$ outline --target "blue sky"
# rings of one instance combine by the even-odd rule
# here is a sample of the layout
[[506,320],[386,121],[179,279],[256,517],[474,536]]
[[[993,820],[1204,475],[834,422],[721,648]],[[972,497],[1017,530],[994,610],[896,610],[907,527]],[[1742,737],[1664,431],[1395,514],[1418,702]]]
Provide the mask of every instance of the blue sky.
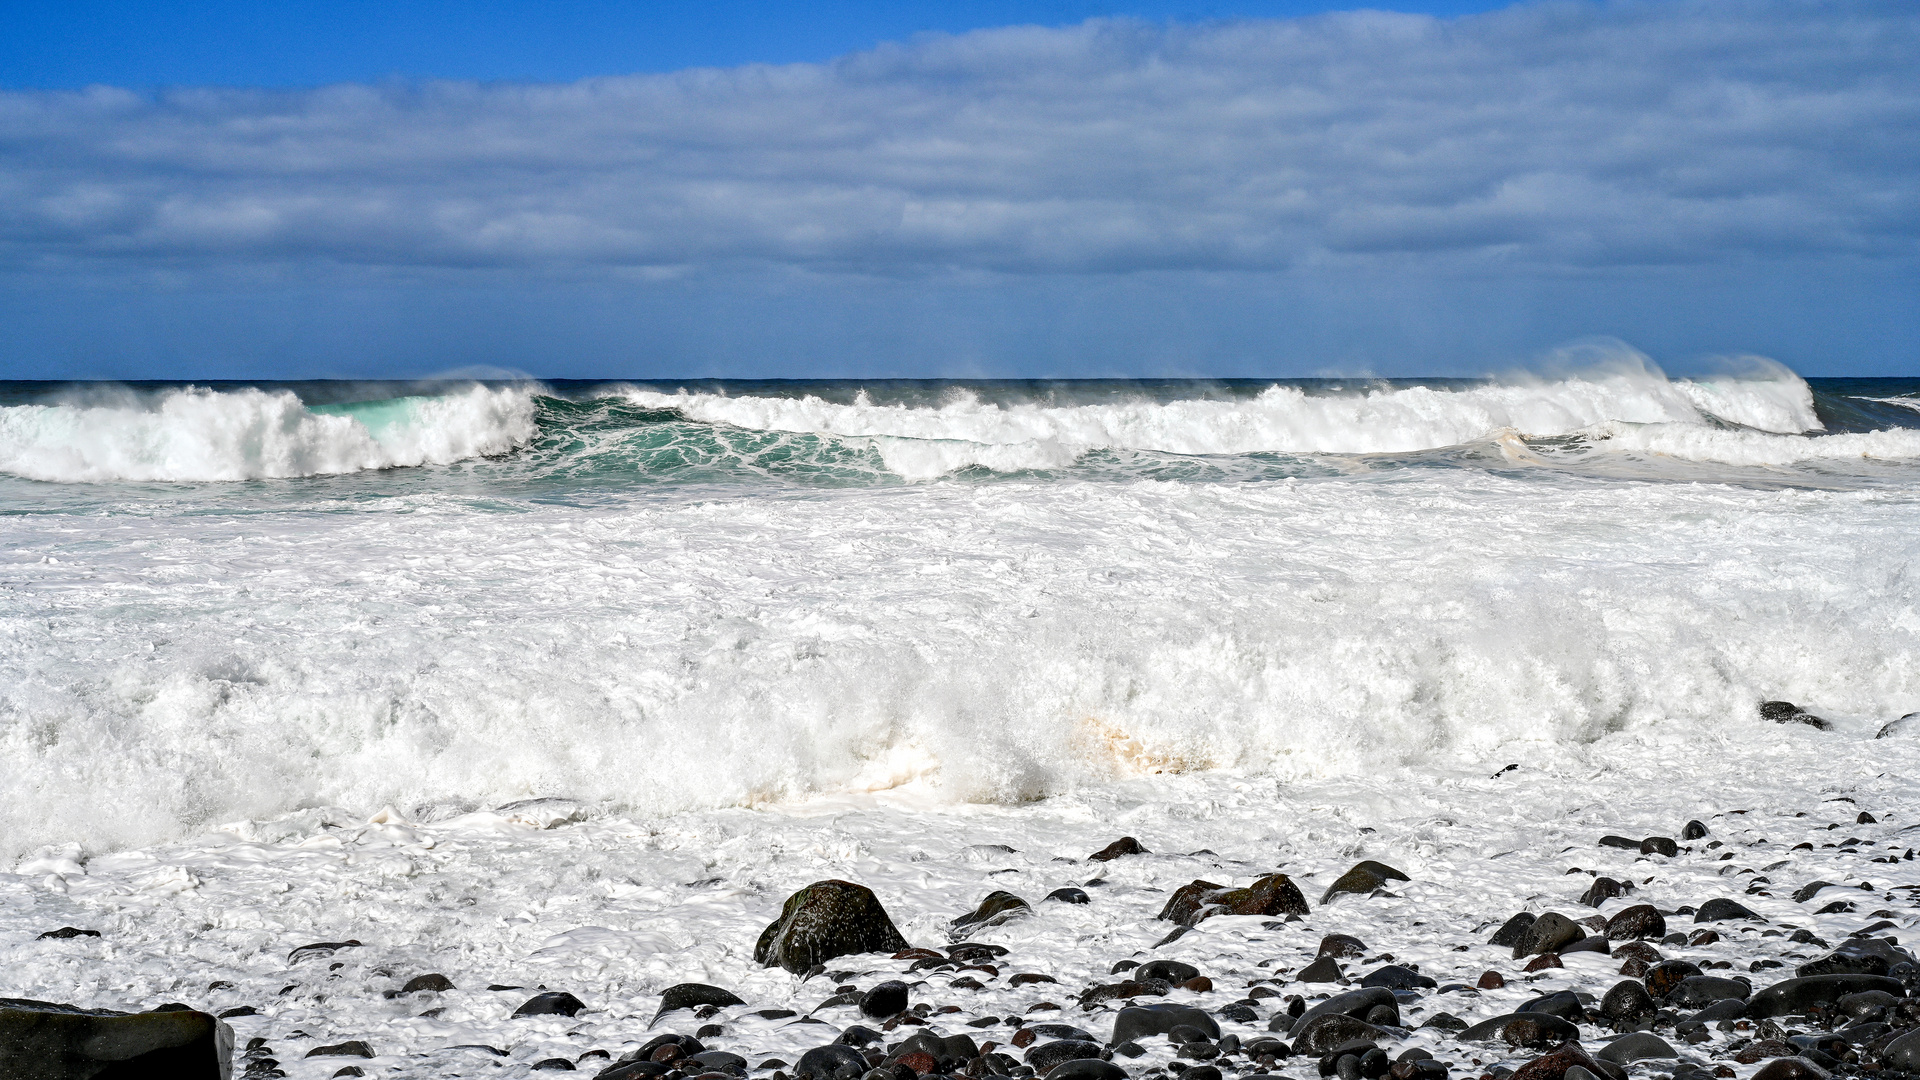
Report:
[[1761,353],[1811,374],[1916,374],[1920,364],[1920,8],[1902,0],[1553,0],[1509,6],[1425,3],[1351,12],[1316,3],[831,5],[824,13],[771,4],[47,4],[17,1],[0,9],[0,378],[401,377],[484,365],[552,376],[1206,375],[1471,374],[1510,367],[1575,338],[1616,335],[1679,370],[1715,355]]

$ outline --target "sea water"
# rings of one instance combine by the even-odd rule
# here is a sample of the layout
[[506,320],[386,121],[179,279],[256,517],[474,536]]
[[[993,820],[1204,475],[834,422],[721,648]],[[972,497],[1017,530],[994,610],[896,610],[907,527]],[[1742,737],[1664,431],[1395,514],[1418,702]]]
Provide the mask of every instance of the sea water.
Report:
[[[1197,876],[1245,878],[1280,865],[1322,886],[1361,853],[1409,864],[1411,902],[1468,925],[1569,890],[1547,849],[1625,828],[1673,836],[1685,818],[1738,809],[1796,814],[1843,795],[1917,820],[1911,739],[1873,737],[1920,702],[1920,380],[1805,379],[1765,362],[1715,377],[1672,378],[1629,354],[1559,372],[1478,380],[0,384],[0,834],[8,994],[141,1009],[172,997],[215,1008],[235,993],[264,1009],[259,1030],[378,1034],[409,1070],[437,1047],[507,1038],[480,997],[423,1021],[369,994],[280,990],[293,946],[354,936],[380,951],[346,970],[363,990],[411,965],[456,979],[573,989],[607,1010],[596,1023],[526,1028],[510,1060],[619,1041],[664,986],[693,979],[756,989],[758,1005],[821,995],[750,963],[753,937],[793,887],[834,875],[872,884],[913,939],[931,938],[993,886],[1038,896],[1090,876],[1077,859],[1124,832],[1186,860],[1111,870],[1105,899],[1012,930],[1070,983],[1151,942],[1163,892]],[[1789,699],[1829,720],[1831,731],[1764,722],[1756,707]],[[38,930],[91,921],[119,938],[34,943]],[[1404,934],[1404,909],[1322,928]],[[1253,946],[1194,938],[1195,956],[1252,956]],[[1681,903],[1712,868],[1669,874]]]

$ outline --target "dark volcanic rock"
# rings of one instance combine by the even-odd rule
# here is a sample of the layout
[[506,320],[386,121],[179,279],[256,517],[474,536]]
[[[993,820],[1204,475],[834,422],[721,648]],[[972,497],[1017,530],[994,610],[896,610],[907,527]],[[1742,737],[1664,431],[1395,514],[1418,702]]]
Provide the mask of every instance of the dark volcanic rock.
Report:
[[1751,986],[1743,980],[1701,975],[1686,978],[1680,981],[1666,997],[1667,1003],[1683,1008],[1701,1008],[1714,1002],[1730,998],[1746,1001],[1751,995]]
[[1328,1013],[1296,1025],[1291,1036],[1295,1053],[1322,1055],[1343,1044],[1361,1040],[1375,1041],[1389,1037],[1387,1032],[1360,1019],[1337,1013]]
[[1362,860],[1341,876],[1324,892],[1321,902],[1324,907],[1335,896],[1343,894],[1369,895],[1377,889],[1383,888],[1391,880],[1410,881],[1407,875],[1395,868],[1373,860]]
[[1536,920],[1536,916],[1528,912],[1522,912],[1513,916],[1502,925],[1489,940],[1488,944],[1498,947],[1513,947],[1521,943]]
[[1611,1041],[1595,1055],[1598,1059],[1620,1065],[1624,1065],[1634,1061],[1649,1059],[1669,1059],[1679,1057],[1674,1048],[1662,1038],[1649,1032],[1635,1032],[1623,1035]]
[[1331,957],[1321,957],[1300,970],[1295,977],[1297,981],[1311,983],[1333,982],[1340,978],[1342,973],[1337,961]]
[[1031,906],[1022,898],[1009,892],[996,890],[987,895],[975,909],[954,919],[950,925],[956,941],[971,930],[1000,925],[1012,919],[1031,914]]
[[844,955],[870,952],[896,952],[909,947],[874,894],[864,886],[836,879],[817,882],[789,896],[779,917],[764,930],[755,947],[755,961],[767,967],[778,966],[799,975],[826,961]]
[[812,1076],[823,1079],[833,1077],[841,1068],[850,1067],[864,1073],[868,1068],[868,1062],[858,1051],[847,1045],[831,1044],[809,1050],[801,1056],[794,1070],[796,1077]]
[[1583,1068],[1597,1077],[1607,1076],[1607,1070],[1573,1042],[1569,1041],[1541,1057],[1528,1062],[1515,1071],[1509,1080],[1563,1080],[1568,1070],[1575,1067]]
[[1709,835],[1709,831],[1706,825],[1698,820],[1690,820],[1682,830],[1682,839],[1690,841],[1699,839],[1703,839]]
[[81,937],[90,937],[97,938],[101,936],[100,931],[68,926],[38,934],[36,940],[66,940]]
[[305,960],[331,957],[339,950],[362,947],[362,943],[354,938],[340,942],[323,942],[313,943],[296,948],[289,953],[288,960],[290,964],[301,962]]
[[1828,730],[1831,726],[1828,721],[1807,712],[1792,702],[1776,700],[1761,702],[1757,710],[1762,719],[1778,723],[1799,723],[1814,727],[1820,730]]
[[1084,905],[1090,903],[1090,899],[1087,893],[1080,888],[1072,887],[1063,887],[1048,894],[1044,899],[1077,905]]
[[1705,1023],[1745,1018],[1747,1010],[1745,998],[1729,997],[1712,1002],[1692,1015],[1690,1019]]
[[1342,934],[1330,934],[1322,938],[1316,957],[1357,958],[1365,955],[1366,945],[1358,938]]
[[1600,1002],[1600,1012],[1617,1027],[1628,1026],[1650,1020],[1658,1010],[1657,1004],[1641,982],[1626,980],[1615,985]]
[[675,1011],[709,1005],[721,1007],[745,1004],[740,998],[728,990],[707,984],[685,983],[670,987],[663,992],[661,1002],[649,1027],[667,1013]]
[[369,1044],[361,1040],[350,1040],[337,1044],[318,1046],[309,1050],[304,1056],[308,1058],[319,1057],[346,1057],[371,1058],[376,1056]]
[[[1066,1060],[1043,1075],[1045,1080],[1127,1080],[1128,1075],[1123,1069],[1109,1061],[1095,1058]],[[1191,1073],[1198,1072],[1198,1068],[1187,1070]]]
[[585,1008],[584,1004],[575,996],[566,992],[546,992],[534,996],[521,1005],[512,1015],[516,1018],[524,1016],[545,1015],[557,1015],[572,1017]]
[[1109,861],[1123,856],[1149,854],[1150,852],[1131,836],[1124,836],[1089,856],[1090,861]]
[[431,973],[417,976],[407,982],[401,989],[402,994],[421,992],[443,992],[455,990],[454,984],[442,974]]
[[1549,1013],[1529,1012],[1517,1012],[1496,1016],[1476,1023],[1460,1032],[1458,1037],[1463,1041],[1492,1041],[1501,1040],[1506,1027],[1514,1021],[1524,1019],[1532,1022],[1537,1029],[1558,1033],[1560,1039],[1567,1040],[1577,1039],[1579,1032],[1577,1024]]
[[1665,919],[1654,905],[1640,904],[1624,908],[1608,919],[1605,930],[1605,937],[1611,941],[1634,940],[1650,938],[1658,939],[1664,937],[1666,930]]
[[1536,919],[1514,946],[1512,955],[1515,960],[1528,955],[1558,952],[1561,947],[1579,940],[1584,936],[1583,928],[1569,918],[1550,911]]
[[1200,975],[1199,970],[1193,966],[1176,960],[1163,959],[1148,962],[1133,970],[1132,977],[1138,979],[1156,979],[1175,984],[1182,984]]
[[1626,837],[1609,834],[1601,837],[1598,842],[1599,846],[1638,851],[1642,841]]
[[1920,1070],[1920,1028],[1893,1039],[1884,1049],[1881,1054],[1881,1062],[1889,1067],[1905,1070],[1910,1072]]
[[1189,1026],[1201,1030],[1211,1039],[1218,1039],[1221,1033],[1217,1022],[1204,1011],[1193,1007],[1169,1003],[1124,1008],[1116,1015],[1113,1032],[1108,1045],[1136,1042],[1152,1036],[1165,1035],[1177,1026]]
[[1886,954],[1850,943],[1843,945],[1828,955],[1799,966],[1795,974],[1802,977],[1821,975],[1846,974],[1887,975],[1891,966],[1890,959]]
[[1643,840],[1639,849],[1642,854],[1656,854],[1667,857],[1673,857],[1678,855],[1678,844],[1670,837],[1650,837]]
[[128,1014],[105,1010],[87,1010],[65,1005],[21,999],[0,998],[0,1076],[25,1080],[90,1080],[94,1077],[165,1077],[169,1080],[223,1080],[232,1052],[232,1031],[208,1013],[190,1010]]
[[1743,905],[1726,898],[1715,898],[1702,905],[1695,914],[1694,923],[1722,921],[1737,919],[1751,921],[1765,922],[1766,920]]
[[1400,965],[1386,965],[1369,973],[1362,981],[1362,987],[1384,987],[1390,989],[1430,989],[1438,986],[1435,979],[1420,974]]
[[1831,1073],[1803,1057],[1794,1056],[1774,1058],[1754,1073],[1751,1080],[1828,1080]]
[[1791,895],[1796,903],[1805,903],[1814,898],[1822,889],[1837,887],[1834,883],[1816,880],[1803,886]]
[[1815,1005],[1825,1006],[1846,995],[1871,990],[1878,990],[1897,995],[1904,995],[1905,988],[1898,980],[1888,977],[1852,974],[1835,974],[1788,979],[1758,991],[1747,1001],[1747,1016],[1754,1019],[1764,1019],[1777,1016],[1802,1015]]
[[1045,1073],[1063,1062],[1088,1058],[1100,1059],[1102,1048],[1098,1043],[1064,1039],[1035,1044],[1027,1050],[1023,1060],[1038,1072]]
[[1910,735],[1920,731],[1920,712],[1907,714],[1884,725],[1876,735],[1876,740],[1895,736]]
[[1244,888],[1232,889],[1204,880],[1197,880],[1176,890],[1158,917],[1185,926],[1192,926],[1214,915],[1222,914],[1263,916],[1306,915],[1309,911],[1303,895],[1287,875],[1276,873],[1263,876]]
[[1678,960],[1665,960],[1649,968],[1643,978],[1646,987],[1655,1000],[1662,1000],[1687,978],[1702,975],[1701,968],[1689,962]]
[[885,1019],[905,1012],[908,1007],[909,988],[905,983],[897,980],[889,980],[878,984],[863,994],[859,1002],[859,1009],[862,1014],[875,1019]]
[[1382,1006],[1397,1007],[1397,999],[1391,989],[1382,988],[1364,988],[1334,995],[1303,1011],[1295,1026],[1295,1030],[1320,1016],[1335,1014],[1363,1018],[1375,1008]]
[[1627,891],[1627,887],[1617,880],[1607,877],[1597,877],[1581,898],[1581,903],[1586,906],[1598,908],[1606,901],[1621,896]]

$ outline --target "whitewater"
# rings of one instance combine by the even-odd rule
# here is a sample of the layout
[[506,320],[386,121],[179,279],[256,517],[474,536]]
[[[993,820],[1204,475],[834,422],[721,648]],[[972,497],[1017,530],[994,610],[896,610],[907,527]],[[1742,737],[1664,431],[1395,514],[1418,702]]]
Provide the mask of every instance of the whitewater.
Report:
[[[1407,893],[1466,919],[1568,888],[1533,830],[1589,846],[1594,828],[1666,829],[1718,806],[1805,809],[1842,794],[1920,819],[1903,777],[1920,765],[1912,737],[1875,735],[1920,705],[1920,404],[1917,381],[1804,379],[1771,362],[1682,379],[1630,355],[1570,369],[1477,380],[0,385],[0,850],[5,994],[145,1009],[164,999],[259,1005],[244,1034],[376,1032],[402,1075],[458,1075],[437,1048],[499,1039],[482,997],[454,999],[437,1019],[333,991],[277,996],[295,940],[359,940],[467,983],[584,987],[612,1006],[595,1021],[537,1027],[493,1069],[626,1038],[672,981],[717,981],[809,1007],[815,991],[749,964],[752,937],[793,887],[852,874],[888,895],[910,940],[930,935],[994,887],[1075,885],[1093,870],[1059,865],[1127,832],[1228,868],[1169,864],[1113,874],[1140,906],[1191,877],[1289,860],[1304,876],[1336,874],[1360,852],[1452,874],[1453,891]],[[1065,972],[1152,946],[1122,907],[1048,915],[1052,936],[1010,930]],[[1784,698],[1819,714],[1831,730],[1767,722],[1757,704]],[[35,941],[53,925],[99,924],[119,936],[100,946]],[[89,966],[95,947],[136,962],[136,976]],[[1216,961],[1246,941],[1188,945]],[[354,986],[386,986],[368,958]]]

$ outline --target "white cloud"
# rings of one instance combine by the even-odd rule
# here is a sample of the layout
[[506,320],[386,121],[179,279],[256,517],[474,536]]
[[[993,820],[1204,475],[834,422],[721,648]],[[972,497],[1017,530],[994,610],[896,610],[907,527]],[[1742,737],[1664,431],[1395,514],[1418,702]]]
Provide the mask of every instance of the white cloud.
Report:
[[115,89],[0,94],[0,266],[217,267],[328,261],[358,265],[665,268],[768,264],[887,273],[956,268],[1010,272],[1283,268],[1321,262],[1388,264],[1435,259],[1542,269],[1832,255],[1911,258],[1920,239],[1920,9],[1910,3],[1684,0],[1652,3],[1543,3],[1453,21],[1372,12],[1176,28],[1106,20],[1066,29],[1008,28],[885,47],[828,64],[695,71],[554,85],[346,85],[299,92],[187,89],[146,97]]

